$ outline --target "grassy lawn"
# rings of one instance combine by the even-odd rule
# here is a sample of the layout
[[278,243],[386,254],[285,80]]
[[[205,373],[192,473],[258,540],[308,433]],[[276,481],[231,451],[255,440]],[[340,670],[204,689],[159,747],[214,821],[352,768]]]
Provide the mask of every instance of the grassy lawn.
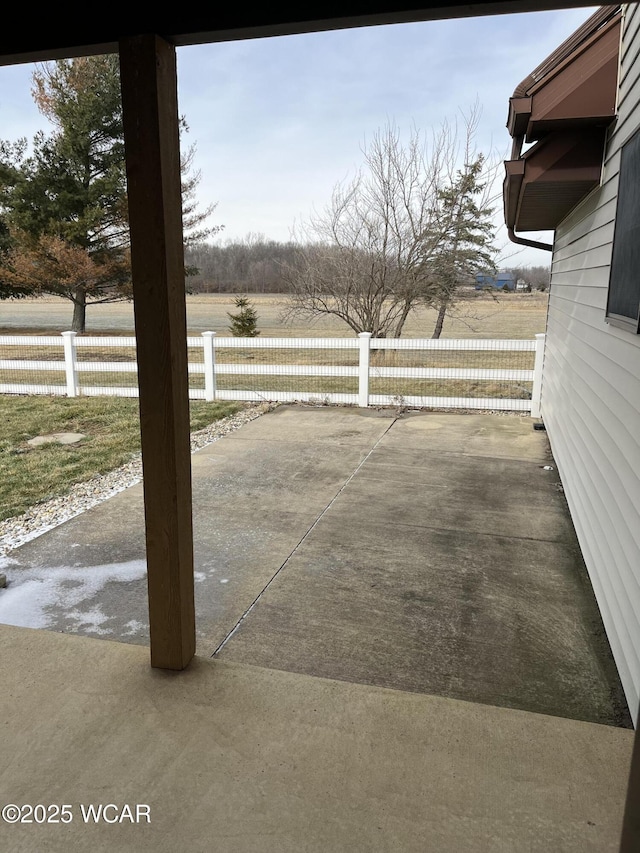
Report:
[[[72,399],[51,397],[0,395],[0,520],[23,513],[33,504],[65,493],[72,484],[86,480],[97,474],[105,473],[127,462],[140,448],[138,399],[97,397]],[[195,431],[240,409],[242,405],[234,403],[207,403],[203,401],[191,401],[191,430]],[[77,432],[87,436],[77,445],[46,444],[35,448],[27,444],[28,438],[56,432]]]

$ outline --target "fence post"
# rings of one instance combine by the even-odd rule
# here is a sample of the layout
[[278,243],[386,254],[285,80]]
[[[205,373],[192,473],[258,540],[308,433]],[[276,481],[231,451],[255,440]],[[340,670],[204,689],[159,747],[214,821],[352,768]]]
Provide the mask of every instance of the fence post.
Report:
[[371,332],[363,332],[358,334],[359,340],[359,374],[358,407],[368,407],[369,401],[369,376],[370,354],[370,346]]
[[64,345],[65,367],[66,376],[67,396],[72,397],[78,396],[77,368],[76,355],[76,346],[75,342],[76,336],[76,332],[72,331],[66,331],[61,333]]
[[214,343],[216,332],[210,331],[202,332],[204,356],[205,396],[205,401],[214,401],[216,396],[215,354]]
[[541,418],[541,395],[542,383],[543,365],[545,346],[545,333],[535,334],[536,341],[534,370],[534,374],[532,392],[532,398],[531,417],[536,418]]

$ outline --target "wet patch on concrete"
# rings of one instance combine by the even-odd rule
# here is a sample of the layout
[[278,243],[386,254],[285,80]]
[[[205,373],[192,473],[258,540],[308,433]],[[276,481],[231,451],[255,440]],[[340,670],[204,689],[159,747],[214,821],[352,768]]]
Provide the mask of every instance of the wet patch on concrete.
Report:
[[57,566],[39,566],[12,571],[11,561],[6,568],[8,579],[7,587],[0,595],[0,623],[21,627],[44,628],[63,631],[67,633],[81,633],[93,636],[104,636],[113,639],[121,635],[123,627],[121,616],[116,612],[109,613],[108,603],[114,599],[104,593],[109,585],[126,585],[130,588],[132,583],[146,580],[146,561],[135,560],[127,563],[97,565],[90,568],[65,565]]

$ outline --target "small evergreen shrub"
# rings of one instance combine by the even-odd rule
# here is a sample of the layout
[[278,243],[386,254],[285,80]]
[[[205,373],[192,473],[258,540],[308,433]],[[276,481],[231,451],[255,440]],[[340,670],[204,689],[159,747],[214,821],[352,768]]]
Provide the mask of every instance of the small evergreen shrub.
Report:
[[238,311],[236,314],[228,313],[231,322],[228,328],[232,336],[237,337],[255,337],[260,334],[257,328],[258,316],[255,309],[247,297],[240,296],[235,298],[235,306]]

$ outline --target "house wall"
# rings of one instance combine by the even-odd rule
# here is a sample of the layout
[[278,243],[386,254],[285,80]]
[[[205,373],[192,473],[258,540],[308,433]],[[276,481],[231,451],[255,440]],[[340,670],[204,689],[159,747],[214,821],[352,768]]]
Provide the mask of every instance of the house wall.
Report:
[[621,54],[618,118],[608,137],[602,183],[559,225],[555,236],[542,393],[542,413],[585,560],[632,714],[637,715],[640,692],[640,336],[608,325],[605,320],[621,147],[640,125],[640,13],[636,4],[626,7]]

